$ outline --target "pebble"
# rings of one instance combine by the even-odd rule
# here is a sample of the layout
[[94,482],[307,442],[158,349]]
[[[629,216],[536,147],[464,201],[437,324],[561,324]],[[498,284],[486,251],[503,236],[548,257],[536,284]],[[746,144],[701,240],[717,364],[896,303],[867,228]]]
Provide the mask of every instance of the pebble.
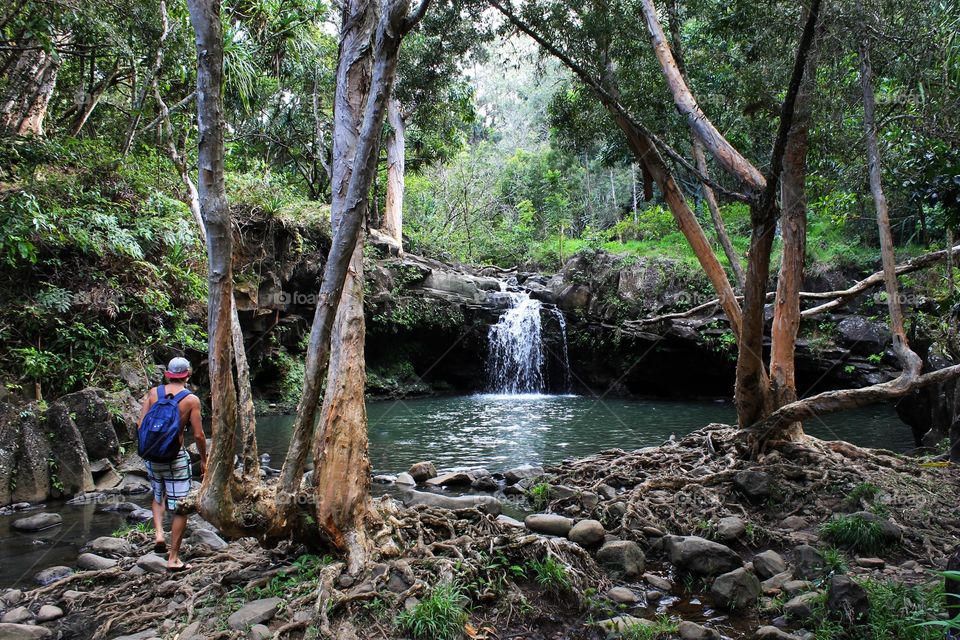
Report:
[[669,592],[673,589],[673,583],[669,580],[651,573],[644,573],[642,577],[649,584],[654,587],[663,591]]
[[37,620],[39,623],[43,623],[61,618],[64,614],[62,609],[53,605],[43,605],[39,610],[37,616]]
[[626,587],[614,587],[607,592],[607,598],[617,603],[624,604],[634,604],[640,601],[640,598],[632,591]]

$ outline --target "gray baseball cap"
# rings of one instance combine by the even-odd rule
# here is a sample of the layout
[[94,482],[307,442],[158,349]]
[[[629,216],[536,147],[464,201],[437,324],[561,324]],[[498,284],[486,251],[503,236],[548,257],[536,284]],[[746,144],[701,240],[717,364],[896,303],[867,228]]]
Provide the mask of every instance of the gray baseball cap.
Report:
[[180,379],[188,377],[191,373],[192,368],[190,363],[186,358],[180,357],[174,357],[168,364],[165,376],[172,379]]

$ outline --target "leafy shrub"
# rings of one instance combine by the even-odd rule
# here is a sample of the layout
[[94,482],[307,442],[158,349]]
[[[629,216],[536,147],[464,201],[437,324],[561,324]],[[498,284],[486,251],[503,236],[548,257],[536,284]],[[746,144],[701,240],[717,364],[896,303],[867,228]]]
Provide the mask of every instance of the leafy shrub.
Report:
[[821,525],[820,532],[826,539],[833,543],[857,553],[872,554],[881,551],[886,547],[886,543],[881,525],[877,522],[868,520],[862,516],[854,514],[835,517]]
[[452,584],[443,584],[434,588],[429,596],[420,601],[414,608],[400,612],[396,619],[396,625],[401,632],[408,633],[418,640],[454,640],[460,637],[468,618],[468,614],[463,603],[464,597],[458,585]]
[[622,640],[669,640],[677,635],[679,628],[678,623],[666,616],[660,616],[650,624],[636,624],[628,626],[621,634]]
[[572,586],[571,582],[564,565],[553,558],[548,556],[542,560],[537,560],[531,561],[526,565],[530,570],[528,573],[539,585],[555,595],[560,595],[569,591]]

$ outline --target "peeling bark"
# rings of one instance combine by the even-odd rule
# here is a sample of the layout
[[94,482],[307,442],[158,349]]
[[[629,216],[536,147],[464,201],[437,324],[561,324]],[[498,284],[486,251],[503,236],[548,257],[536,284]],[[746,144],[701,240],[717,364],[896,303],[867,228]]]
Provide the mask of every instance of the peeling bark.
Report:
[[58,72],[62,62],[58,55],[44,50],[34,40],[26,44],[9,76],[6,93],[0,101],[0,135],[9,136],[44,136],[44,121],[48,105],[56,84]]
[[387,119],[392,131],[386,138],[387,180],[385,206],[381,229],[387,236],[396,242],[399,250],[402,255],[402,225],[405,169],[405,132],[406,124],[398,102],[393,98],[388,105]]

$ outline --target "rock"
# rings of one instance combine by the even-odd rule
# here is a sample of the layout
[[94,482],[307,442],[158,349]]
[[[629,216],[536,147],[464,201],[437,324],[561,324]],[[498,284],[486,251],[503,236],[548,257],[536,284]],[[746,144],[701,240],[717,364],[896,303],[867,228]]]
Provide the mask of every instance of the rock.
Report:
[[596,624],[610,634],[625,634],[638,627],[646,627],[653,626],[655,623],[649,620],[627,615],[620,615],[610,619],[601,621]]
[[118,636],[113,639],[116,640],[149,640],[158,639],[160,635],[159,629],[148,629],[129,635]]
[[810,590],[812,586],[811,582],[804,580],[788,580],[783,583],[782,589],[790,596]]
[[761,593],[760,583],[756,576],[741,568],[722,574],[715,579],[710,590],[711,599],[718,606],[733,609],[743,608],[755,604]]
[[229,628],[237,630],[242,630],[253,625],[267,621],[273,618],[277,613],[282,602],[280,598],[270,598],[252,601],[247,603],[229,617],[227,621]]
[[549,496],[551,500],[561,500],[570,498],[577,494],[576,490],[571,487],[564,485],[549,485]]
[[476,478],[471,484],[471,488],[482,491],[494,491],[499,488],[499,484],[495,478],[491,475],[484,475]]
[[[143,460],[134,452],[127,455],[117,467],[116,470],[124,476],[135,476],[147,478],[149,475]],[[208,452],[211,446],[208,443]],[[196,447],[193,443],[191,446]]]
[[38,623],[43,623],[55,620],[61,618],[64,614],[63,610],[56,606],[47,604],[40,607],[36,618]]
[[681,640],[720,640],[721,634],[715,630],[705,627],[689,621],[681,621],[678,630]]
[[505,472],[504,475],[507,483],[512,485],[522,480],[536,478],[544,474],[544,470],[541,466],[525,465],[521,465]]
[[820,593],[814,591],[801,594],[794,597],[785,603],[783,607],[784,615],[790,620],[802,622],[809,620],[812,616],[814,607],[821,597]]
[[597,491],[601,498],[605,500],[612,500],[616,498],[617,494],[616,489],[611,486],[604,484],[602,484],[597,487]]
[[596,561],[610,573],[616,576],[633,577],[639,576],[643,573],[645,566],[645,557],[641,549],[635,542],[622,540],[606,543],[597,551]]
[[606,592],[606,597],[612,601],[621,604],[634,604],[640,601],[640,598],[632,591],[626,587],[615,587]]
[[39,420],[40,411],[37,405],[17,406],[6,403],[0,403],[0,485],[0,505],[22,502],[42,502],[50,497],[51,487],[48,459],[52,459],[49,439]]
[[43,570],[37,573],[33,577],[34,581],[41,586],[46,586],[74,574],[74,569],[64,566],[55,566]]
[[388,590],[394,593],[404,593],[410,586],[400,574],[396,572],[392,572],[386,586]]
[[53,632],[45,627],[32,625],[12,624],[0,623],[0,640],[39,640],[52,637]]
[[246,637],[250,640],[266,640],[273,637],[273,632],[266,626],[262,624],[254,624],[250,629]]
[[95,482],[95,489],[98,491],[105,491],[116,488],[122,484],[125,478],[113,469],[110,469],[100,476]]
[[81,570],[88,571],[97,571],[109,569],[114,567],[118,564],[116,560],[104,557],[91,553],[82,553],[77,559],[77,565]]
[[21,606],[10,610],[3,614],[2,618],[0,618],[0,622],[14,624],[21,624],[33,620],[34,616],[26,607]]
[[800,545],[794,549],[793,554],[795,570],[795,574],[800,578],[807,579],[816,579],[826,574],[826,565],[823,557],[817,549],[808,545]]
[[62,517],[56,513],[44,512],[16,520],[11,525],[13,529],[26,532],[35,532],[58,526],[62,524]]
[[865,622],[869,618],[870,604],[867,592],[862,586],[846,575],[836,575],[831,577],[828,586],[826,604],[828,612],[834,617],[838,618],[846,624],[857,624]]
[[849,515],[849,517],[857,517],[868,523],[875,523],[879,526],[886,544],[890,545],[897,544],[901,541],[903,534],[902,528],[888,520],[870,512],[864,511],[860,511]]
[[84,596],[84,593],[79,591],[73,590],[65,590],[62,595],[62,600],[67,603],[71,603],[80,597]]
[[789,571],[784,571],[773,576],[761,582],[761,587],[764,592],[765,593],[776,590],[778,591],[784,588],[784,586],[792,577],[792,573]]
[[762,626],[755,631],[753,638],[753,640],[801,640],[799,637],[785,632],[773,626]]
[[509,527],[518,528],[523,528],[525,527],[524,523],[517,520],[511,517],[504,515],[500,515],[495,519],[499,522]]
[[531,514],[525,518],[524,523],[527,528],[535,532],[564,537],[570,532],[573,526],[573,520],[566,517],[554,514]]
[[660,538],[666,535],[662,530],[655,527],[649,526],[644,526],[641,530],[646,536],[656,538]]
[[650,590],[646,591],[644,595],[647,602],[654,603],[659,601],[664,595],[661,591]]
[[859,557],[854,560],[856,565],[864,568],[877,570],[879,569],[883,569],[886,565],[884,560],[880,558],[872,557],[867,558],[863,557]]
[[132,544],[125,539],[104,536],[95,539],[88,543],[87,547],[91,552],[101,556],[116,557],[130,556],[135,552]]
[[733,479],[733,484],[736,489],[754,503],[761,503],[771,496],[772,492],[772,484],[771,477],[768,473],[760,471],[751,471],[747,470],[736,473]]
[[398,474],[395,481],[395,484],[403,486],[412,486],[416,485],[416,481],[409,473],[403,472]]
[[75,496],[66,502],[66,504],[71,505],[98,504],[107,500],[107,494],[100,492],[86,492]]
[[644,573],[642,577],[649,585],[666,592],[670,592],[673,588],[673,584],[670,580],[651,573]]
[[13,606],[18,604],[22,600],[23,596],[23,592],[18,589],[10,589],[4,593],[1,599],[6,605]]
[[151,511],[141,508],[137,508],[127,514],[126,518],[127,522],[136,523],[149,522],[153,520],[153,515]]
[[218,535],[215,532],[208,529],[198,528],[193,531],[189,538],[191,543],[204,545],[213,550],[219,550],[228,546],[226,542]]
[[734,516],[729,516],[721,519],[717,524],[715,530],[717,538],[726,542],[732,542],[740,538],[746,532],[746,525],[741,518]]
[[432,462],[418,462],[411,466],[407,473],[414,479],[415,483],[420,483],[435,477],[437,476],[436,468]]
[[[101,389],[90,387],[74,393],[63,396],[56,403],[62,405],[73,420],[81,436],[89,459],[107,458],[113,462],[120,462],[120,441],[115,427],[114,416],[107,402],[108,393]],[[126,441],[126,428],[124,424],[123,430]]]
[[475,475],[467,471],[455,471],[441,474],[424,482],[429,486],[437,487],[460,486],[468,486],[476,479]]
[[767,550],[754,556],[752,560],[755,574],[762,580],[766,580],[786,571],[786,563],[781,555],[772,550]]
[[599,496],[592,492],[583,492],[580,499],[581,505],[586,512],[591,512],[599,505]]
[[567,534],[568,539],[582,546],[593,546],[601,543],[604,539],[606,533],[602,525],[598,520],[587,519],[576,522]]
[[669,554],[671,563],[685,571],[701,575],[716,575],[729,572],[743,565],[741,558],[732,550],[724,545],[695,536],[665,536],[665,547]]
[[861,316],[852,315],[845,318],[838,323],[837,330],[840,343],[856,353],[867,356],[883,352],[886,346],[890,342],[891,336],[889,329],[886,325],[879,322],[871,321]]
[[[83,439],[66,404],[60,401],[51,403],[45,415],[48,428],[57,437],[49,438],[52,466],[58,481],[51,487],[54,497],[70,495],[80,492],[92,491],[95,487],[92,470]],[[57,488],[57,483],[62,489]]]
[[159,574],[167,574],[167,560],[158,555],[153,553],[149,553],[139,558],[136,562],[136,566],[148,572]]
[[808,528],[809,524],[807,520],[800,516],[789,516],[780,521],[780,526],[788,530],[799,531]]
[[411,490],[404,500],[405,506],[412,506],[421,504],[454,510],[461,509],[471,509],[476,508],[492,515],[499,515],[502,508],[501,502],[492,496],[483,496],[467,495],[454,497],[426,492]]

